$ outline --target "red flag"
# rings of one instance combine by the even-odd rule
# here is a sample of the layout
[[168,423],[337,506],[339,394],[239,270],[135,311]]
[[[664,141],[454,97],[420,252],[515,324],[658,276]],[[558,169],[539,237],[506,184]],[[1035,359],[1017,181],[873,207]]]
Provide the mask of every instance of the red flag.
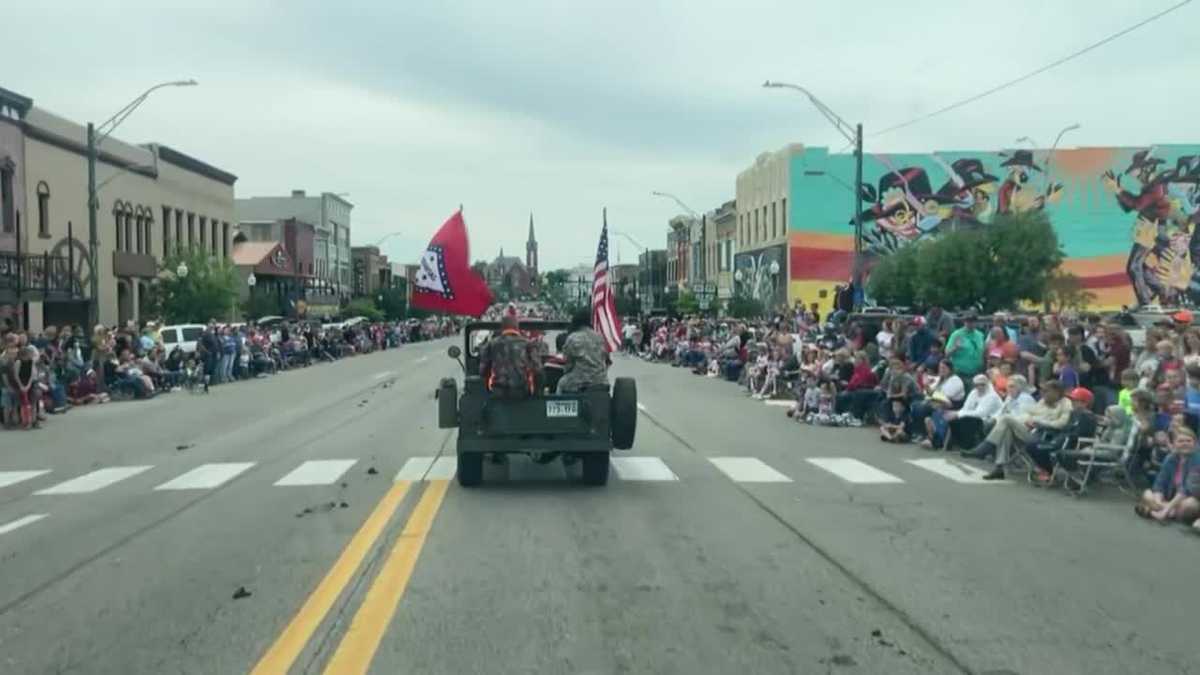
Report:
[[479,317],[493,303],[493,297],[484,280],[470,268],[468,238],[461,210],[450,217],[435,234],[420,261],[412,289],[411,306],[431,311]]

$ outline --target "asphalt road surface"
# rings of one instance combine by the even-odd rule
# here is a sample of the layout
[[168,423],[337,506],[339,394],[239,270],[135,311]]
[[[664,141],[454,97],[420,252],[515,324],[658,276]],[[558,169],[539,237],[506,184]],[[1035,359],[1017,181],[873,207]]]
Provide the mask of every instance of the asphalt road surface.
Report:
[[484,486],[466,491],[453,482],[453,433],[437,429],[432,394],[439,377],[456,373],[444,339],[212,390],[76,410],[34,433],[0,432],[0,673],[721,673],[1199,673],[1200,539],[1179,528],[1147,525],[1114,490],[1077,500],[1016,481],[984,485],[977,467],[912,447],[884,447],[868,431],[798,427],[778,408],[748,399],[730,384],[620,357],[613,373],[637,377],[642,410],[635,449],[617,455],[614,476],[604,489],[581,486],[577,470],[519,460],[488,466]]

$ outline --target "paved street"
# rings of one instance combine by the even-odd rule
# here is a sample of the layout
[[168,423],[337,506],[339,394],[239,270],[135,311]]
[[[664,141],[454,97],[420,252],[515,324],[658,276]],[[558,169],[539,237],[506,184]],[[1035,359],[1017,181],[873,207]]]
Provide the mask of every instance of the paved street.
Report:
[[778,408],[745,398],[733,385],[621,357],[613,373],[636,376],[643,408],[635,450],[617,455],[613,479],[606,488],[585,488],[558,464],[489,466],[484,487],[467,491],[453,482],[453,434],[437,429],[432,392],[438,378],[455,373],[444,339],[215,389],[209,396],[184,394],[76,410],[36,432],[0,435],[0,673],[854,673],[1194,673],[1200,588],[1193,582],[1200,537],[1136,520],[1128,501],[1110,492],[1077,499],[1017,482],[982,483],[977,467],[910,447],[884,447],[866,430],[798,427]]

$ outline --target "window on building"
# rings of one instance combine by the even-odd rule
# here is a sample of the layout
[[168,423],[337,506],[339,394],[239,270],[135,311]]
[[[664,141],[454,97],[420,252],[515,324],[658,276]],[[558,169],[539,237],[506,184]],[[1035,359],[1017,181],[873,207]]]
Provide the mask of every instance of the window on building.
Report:
[[117,250],[123,250],[124,246],[124,227],[121,208],[118,203],[114,208],[114,219],[116,239],[115,248]]
[[771,234],[772,240],[778,236],[777,223],[777,206],[775,202],[772,202],[771,207]]
[[783,198],[781,201],[781,217],[782,229],[785,234],[787,233],[788,224],[787,217],[787,198]]
[[215,218],[210,221],[210,250],[212,255],[217,256],[219,249],[219,223]]
[[13,232],[16,217],[15,210],[13,186],[14,175],[15,171],[5,168],[0,168],[0,220],[2,220],[2,227],[4,232]]
[[145,252],[144,245],[144,226],[142,213],[139,211],[134,214],[133,219],[132,217],[135,233],[134,231],[136,245],[135,252],[141,254]]
[[50,231],[49,206],[50,194],[50,190],[46,182],[40,181],[37,186],[38,228],[39,237],[44,238],[48,238],[51,236]]
[[187,241],[189,249],[193,247],[196,243],[195,236],[195,231],[194,227],[195,223],[195,215],[189,212],[187,215]]
[[768,208],[765,204],[762,208],[762,237],[764,240],[767,238],[768,216]]
[[153,255],[153,227],[154,223],[151,210],[147,207],[144,212],[143,219],[144,219],[145,241],[145,249],[144,253],[147,255]]
[[222,255],[225,259],[229,257],[230,249],[230,224],[227,222],[222,222]]
[[198,220],[199,224],[199,230],[198,241],[199,245],[202,250],[207,250],[208,246],[208,230],[207,225],[208,221],[206,216],[199,216]]
[[162,210],[162,256],[164,259],[170,255],[171,251],[171,222],[172,208],[163,205]]
[[759,211],[756,209],[754,212],[754,227],[753,240],[758,241],[761,237],[760,230],[760,226]]

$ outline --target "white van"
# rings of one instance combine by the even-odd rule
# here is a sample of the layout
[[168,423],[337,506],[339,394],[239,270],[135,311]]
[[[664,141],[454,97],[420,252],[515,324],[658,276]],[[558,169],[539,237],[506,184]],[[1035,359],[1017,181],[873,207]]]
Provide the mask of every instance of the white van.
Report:
[[160,337],[164,350],[164,354],[169,355],[177,346],[185,354],[195,353],[197,347],[197,343],[205,328],[204,324],[181,324],[162,327],[160,331]]

